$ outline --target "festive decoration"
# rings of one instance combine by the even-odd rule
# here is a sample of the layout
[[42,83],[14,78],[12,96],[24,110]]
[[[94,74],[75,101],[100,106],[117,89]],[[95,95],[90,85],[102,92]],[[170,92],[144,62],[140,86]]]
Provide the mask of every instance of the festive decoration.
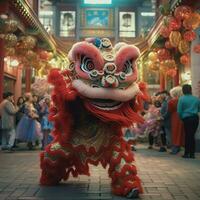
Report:
[[196,33],[193,31],[186,31],[183,36],[184,40],[189,41],[187,42],[193,41],[196,37]]
[[4,38],[5,44],[6,47],[11,47],[15,46],[17,42],[17,38],[15,34],[9,33],[7,34],[3,35],[5,34],[0,34],[0,36],[3,40]]
[[26,59],[30,61],[33,61],[37,59],[37,55],[34,51],[30,50],[29,49],[26,53]]
[[183,20],[189,18],[190,14],[191,16],[192,11],[190,7],[188,6],[180,6],[176,8],[174,12],[174,16],[179,20]]
[[193,51],[196,53],[200,54],[200,44],[198,44],[194,46]]
[[171,32],[171,29],[168,27],[164,25],[163,25],[160,31],[160,33],[164,38],[168,38]]
[[185,54],[181,56],[180,59],[180,63],[185,64],[183,65],[188,65],[190,62],[190,56],[187,54]]
[[169,39],[171,46],[176,47],[178,46],[180,41],[181,41],[182,37],[180,32],[178,31],[172,31],[170,34]]
[[16,20],[8,19],[5,21],[4,30],[3,31],[8,33],[12,33],[16,31],[18,27],[18,22]]
[[174,48],[173,47],[169,41],[168,40],[165,42],[165,47],[168,49]]
[[15,48],[11,47],[7,47],[6,49],[5,47],[5,56],[14,56],[15,54]]
[[36,46],[36,42],[37,42],[36,38],[32,36],[22,36],[20,39],[20,45],[22,49],[28,49],[26,50],[31,49],[32,49]]
[[167,49],[163,48],[161,49],[159,49],[157,53],[158,57],[159,60],[162,61],[167,59],[171,59],[169,58],[171,57],[169,51]]
[[[116,52],[111,46],[104,45],[99,48],[89,41],[75,43],[69,53],[69,59],[72,63],[70,70],[61,71],[57,69],[51,70],[48,80],[54,87],[52,98],[53,102],[50,110],[49,119],[54,122],[54,127],[53,134],[55,138],[53,142],[46,147],[45,151],[41,153],[41,165],[42,172],[40,182],[43,185],[51,185],[58,184],[62,179],[67,180],[70,174],[76,177],[79,175],[89,175],[89,164],[97,165],[101,163],[103,167],[108,166],[108,170],[109,176],[112,180],[112,193],[119,195],[127,196],[130,198],[136,198],[142,191],[140,180],[137,176],[136,168],[133,163],[134,159],[130,147],[123,139],[122,127],[129,127],[135,122],[140,123],[144,122],[143,118],[138,114],[144,100],[148,100],[145,84],[136,83],[138,77],[137,72],[137,66],[132,71],[133,64],[139,55],[139,49],[132,45],[125,45]],[[128,62],[129,58],[133,58],[133,62]],[[127,61],[126,69],[124,69],[124,63]],[[106,51],[108,56],[104,57]],[[130,83],[127,88],[126,83]],[[94,83],[97,87],[93,88]],[[77,55],[86,55],[81,57]],[[90,66],[92,61],[93,67]]]
[[40,59],[45,60],[49,60],[51,58],[52,54],[52,52],[50,55],[48,51],[42,50],[40,52],[39,50],[39,55]]
[[148,58],[152,61],[155,62],[158,58],[158,56],[156,52],[151,52],[148,54]]
[[183,21],[183,25],[185,28],[191,30],[189,29],[193,29],[193,30],[199,27],[200,25],[200,15],[197,13],[192,13],[190,16]]
[[168,22],[168,29],[171,30],[179,30],[181,27],[181,21],[173,17],[169,17]]
[[188,42],[184,40],[181,40],[179,43],[178,48],[179,52],[183,54],[187,53],[189,51],[190,47]]
[[32,85],[31,88],[34,94],[35,94],[42,97],[49,92],[50,88],[50,86],[47,81],[47,79],[43,77],[44,78],[37,77],[36,76],[35,81]]
[[166,71],[166,75],[172,78],[176,76],[177,72],[177,70],[175,69],[169,69]]
[[171,59],[167,59],[169,60],[165,60],[161,62],[161,66],[162,65],[168,68],[176,68],[176,64],[175,60]]

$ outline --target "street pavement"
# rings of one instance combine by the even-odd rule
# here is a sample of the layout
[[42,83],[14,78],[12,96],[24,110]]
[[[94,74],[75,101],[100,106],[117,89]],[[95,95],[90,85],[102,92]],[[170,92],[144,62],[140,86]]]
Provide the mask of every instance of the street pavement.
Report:
[[[91,166],[91,177],[84,176],[80,176],[77,178],[71,178],[66,182],[62,182],[60,185],[51,187],[44,187],[39,185],[40,170],[39,165],[39,150],[31,151],[23,150],[19,150],[13,153],[0,152],[0,200],[87,200],[122,200],[127,198],[112,195],[110,191],[110,180],[107,175],[107,171],[100,166],[97,167]],[[186,199],[195,200],[200,200],[200,154],[198,154],[196,159],[185,159],[181,157],[182,153],[174,156],[169,154],[169,152],[159,152],[156,150],[150,150],[144,145],[137,145],[137,150],[135,153],[136,164],[138,169],[138,173],[142,181],[144,190],[144,194],[140,195],[140,199],[149,200],[149,199],[158,200],[188,200]]]

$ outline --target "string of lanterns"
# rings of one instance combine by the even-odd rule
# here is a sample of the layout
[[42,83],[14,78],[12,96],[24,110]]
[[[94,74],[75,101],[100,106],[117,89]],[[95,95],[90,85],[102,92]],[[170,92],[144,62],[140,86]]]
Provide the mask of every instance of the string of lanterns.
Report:
[[8,57],[17,56],[22,64],[26,67],[31,67],[35,68],[35,69],[41,77],[48,74],[49,70],[53,67],[50,63],[51,59],[55,56],[52,52],[47,51],[38,47],[39,42],[35,36],[31,35],[26,35],[18,36],[16,33],[17,30],[19,25],[18,21],[12,19],[5,14],[1,14],[3,15],[0,15],[0,38],[4,40],[5,52],[5,56]]
[[[163,22],[160,32],[160,38],[162,42],[160,43],[158,48],[153,48],[148,55],[147,65],[150,70],[155,70],[155,71],[159,70],[165,74],[171,77],[175,76],[177,72],[177,65],[178,67],[180,62],[180,64],[188,66],[190,62],[190,56],[189,54],[191,42],[196,39],[197,35],[196,35],[195,31],[200,25],[200,13],[193,11],[191,7],[184,5],[178,6],[172,14],[170,14],[170,8],[169,4],[164,4],[166,5],[162,5],[160,9],[162,14],[165,16]],[[200,43],[193,48],[194,53],[200,53]]]

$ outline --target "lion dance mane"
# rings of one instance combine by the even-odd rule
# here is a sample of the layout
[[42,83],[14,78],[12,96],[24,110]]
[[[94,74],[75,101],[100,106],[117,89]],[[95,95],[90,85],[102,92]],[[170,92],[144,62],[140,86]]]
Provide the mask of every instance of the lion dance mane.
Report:
[[138,75],[136,64],[136,60],[139,55],[139,51],[137,47],[123,43],[117,43],[114,48],[109,39],[105,38],[102,39],[94,38],[74,44],[68,55],[70,63],[66,70],[52,69],[48,77],[48,81],[55,87],[52,93],[52,105],[50,110],[49,119],[54,122],[54,130],[51,132],[54,137],[53,142],[49,144],[41,154],[41,166],[42,172],[40,182],[43,185],[54,185],[59,183],[62,179],[67,180],[70,174],[76,177],[79,175],[89,175],[89,164],[98,165],[100,162],[105,169],[108,164],[108,172],[110,179],[111,177],[112,192],[117,195],[128,195],[133,189],[137,189],[138,193],[142,193],[141,183],[134,164],[134,156],[129,144],[126,143],[123,138],[122,128],[131,126],[134,123],[142,123],[143,119],[137,112],[143,108],[141,106],[142,102],[147,96],[144,83],[137,83]]

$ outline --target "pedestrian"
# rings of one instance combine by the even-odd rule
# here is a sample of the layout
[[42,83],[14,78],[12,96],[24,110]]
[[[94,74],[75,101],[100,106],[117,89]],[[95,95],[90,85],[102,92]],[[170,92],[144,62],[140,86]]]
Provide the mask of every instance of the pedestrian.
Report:
[[175,87],[170,90],[170,94],[172,98],[169,100],[168,105],[168,111],[170,114],[171,125],[172,143],[172,149],[171,154],[177,154],[180,150],[181,146],[183,146],[184,142],[184,128],[183,123],[180,118],[177,112],[177,108],[178,100],[182,94],[182,87],[180,86],[176,86],[178,87]]
[[38,117],[38,116],[37,112],[33,105],[32,100],[32,95],[29,93],[27,93],[25,98],[26,98],[25,104],[24,107],[24,114],[19,123],[18,124],[16,131],[16,138],[21,141],[23,142],[27,142],[27,147],[28,145],[29,150],[33,149],[33,143],[37,141],[36,140],[40,139],[41,128],[39,122],[37,121]]
[[16,125],[17,125],[23,116],[24,114],[24,109],[25,101],[23,97],[22,96],[18,98],[17,102],[18,112],[16,114]]
[[[163,128],[163,134],[161,135],[161,139],[164,146],[166,145],[169,149],[171,146],[171,129],[170,124],[171,126],[170,119],[170,113],[168,111],[168,102],[170,99],[170,95],[168,91],[164,90],[165,91],[160,92],[161,105],[161,110],[160,110],[163,120],[163,125],[162,130]],[[166,151],[166,148],[162,147],[160,148],[160,152],[162,152]]]
[[2,124],[1,126],[2,130],[2,150],[6,149],[12,152],[15,139],[15,116],[17,111],[18,111],[16,107],[14,105],[13,93],[9,92],[7,92],[3,94],[3,96],[4,100],[2,101],[0,105],[0,109]]
[[42,107],[41,110],[42,119],[41,122],[41,126],[43,135],[42,148],[43,149],[47,146],[49,138],[50,133],[53,128],[53,123],[48,120],[49,111],[50,107],[50,97],[45,97],[44,100],[44,102],[41,107]]
[[185,137],[185,151],[183,157],[184,158],[195,158],[195,134],[198,127],[199,121],[198,111],[199,113],[200,111],[200,99],[192,95],[192,89],[191,85],[187,84],[184,84],[182,88],[183,96],[179,98],[178,103],[177,111],[179,115],[182,120],[184,125]]

